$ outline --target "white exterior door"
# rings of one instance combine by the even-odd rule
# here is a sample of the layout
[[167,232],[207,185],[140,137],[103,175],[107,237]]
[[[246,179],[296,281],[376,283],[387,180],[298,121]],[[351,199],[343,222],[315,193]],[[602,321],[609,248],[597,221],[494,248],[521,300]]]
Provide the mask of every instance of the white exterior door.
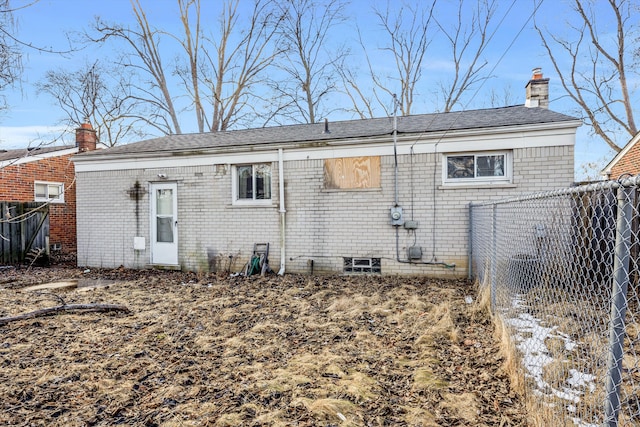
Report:
[[177,183],[155,183],[151,185],[151,234],[151,264],[174,265],[178,265],[178,236],[177,199]]

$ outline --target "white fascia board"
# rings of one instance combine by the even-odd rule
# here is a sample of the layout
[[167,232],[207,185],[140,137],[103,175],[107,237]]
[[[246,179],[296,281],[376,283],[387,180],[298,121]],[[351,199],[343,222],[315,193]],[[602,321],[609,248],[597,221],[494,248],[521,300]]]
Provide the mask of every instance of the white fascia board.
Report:
[[121,170],[146,169],[186,167],[220,164],[232,164],[270,162],[277,160],[277,149],[271,149],[268,151],[232,154],[201,154],[190,156],[173,156],[169,154],[167,157],[137,157],[113,159],[92,159],[92,161],[87,161],[87,159],[78,160],[74,160],[76,172],[110,171]]
[[40,154],[36,153],[29,153],[24,156],[19,158],[0,161],[0,168],[6,167],[8,166],[24,164],[39,161],[44,159],[57,157],[72,154],[78,153],[78,149],[79,148],[75,147],[62,150],[54,151]]
[[[136,155],[111,157],[101,156],[99,158],[87,157],[74,158],[76,172],[104,171],[185,167],[221,164],[235,164],[269,162],[278,161],[278,149],[283,147],[284,161],[325,159],[330,158],[369,156],[386,156],[394,154],[393,139],[392,134],[368,138],[328,141],[322,147],[307,143],[291,144],[272,144],[262,147],[251,146],[245,147],[241,146],[207,154],[187,155],[174,156],[171,152],[151,153],[142,156]],[[552,146],[571,146],[575,144],[575,130],[581,122],[573,121],[569,122],[556,123],[552,126],[548,124],[454,131],[437,133],[411,134],[398,134],[397,139],[397,155],[432,153],[483,151]]]

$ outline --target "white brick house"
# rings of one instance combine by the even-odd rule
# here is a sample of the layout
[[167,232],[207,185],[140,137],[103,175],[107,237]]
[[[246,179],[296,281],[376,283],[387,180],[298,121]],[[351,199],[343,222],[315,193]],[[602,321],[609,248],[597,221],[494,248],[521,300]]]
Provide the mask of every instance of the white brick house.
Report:
[[[572,185],[573,181],[575,135],[580,120],[551,111],[528,99],[527,105],[459,112],[398,117],[395,136],[393,117],[197,134],[174,135],[76,156],[78,260],[79,266],[144,268],[154,265],[192,270],[240,270],[251,255],[254,243],[270,243],[270,267],[277,272],[336,272],[371,271],[386,274],[426,274],[436,276],[465,276],[468,262],[468,203]],[[392,218],[393,211],[402,215],[397,221]]]

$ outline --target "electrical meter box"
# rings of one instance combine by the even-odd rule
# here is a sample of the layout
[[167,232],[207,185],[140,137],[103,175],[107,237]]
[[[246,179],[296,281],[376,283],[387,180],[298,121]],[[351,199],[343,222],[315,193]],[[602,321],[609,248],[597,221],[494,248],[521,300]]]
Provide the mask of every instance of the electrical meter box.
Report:
[[390,212],[391,224],[394,226],[400,226],[404,223],[403,219],[402,208],[398,206],[395,206],[390,208]]

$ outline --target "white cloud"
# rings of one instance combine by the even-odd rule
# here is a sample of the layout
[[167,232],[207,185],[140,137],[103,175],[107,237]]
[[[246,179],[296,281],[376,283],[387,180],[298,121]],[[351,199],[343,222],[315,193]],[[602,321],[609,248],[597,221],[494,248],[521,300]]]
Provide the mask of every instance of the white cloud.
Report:
[[52,126],[32,125],[34,126],[18,126],[14,127],[8,126],[0,126],[0,149],[5,149],[22,148],[30,146],[43,145],[64,145],[63,137],[67,131],[66,127]]

